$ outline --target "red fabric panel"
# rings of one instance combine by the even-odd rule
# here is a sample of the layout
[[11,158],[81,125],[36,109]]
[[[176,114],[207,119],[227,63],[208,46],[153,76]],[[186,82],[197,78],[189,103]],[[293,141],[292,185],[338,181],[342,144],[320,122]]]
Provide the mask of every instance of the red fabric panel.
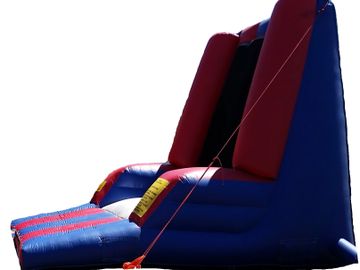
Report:
[[95,192],[90,202],[98,205],[105,196],[109,191],[118,178],[125,170],[128,166],[124,166],[112,172],[108,175],[104,181],[106,181],[106,182],[100,191],[99,190],[95,191]]
[[176,132],[173,144],[169,154],[169,161],[173,164],[179,167],[187,167],[196,166],[200,154],[205,140],[212,117],[214,111],[221,93],[222,88],[226,78],[239,42],[239,37],[235,34],[221,33],[213,36],[209,41],[205,50],[198,69],[180,120]]
[[[240,128],[237,138],[233,159],[233,166],[261,176],[275,178],[278,174],[287,140],[288,133],[301,82],[311,31],[310,31],[290,59],[251,112]],[[277,4],[271,17],[257,65],[244,113],[244,117],[262,94],[270,82],[304,35],[306,31],[313,23],[316,12],[316,0],[293,1],[285,0],[280,0]]]
[[13,236],[13,240],[15,247],[19,260],[21,267],[22,265],[23,260],[22,253],[22,244],[19,238],[18,234],[15,233],[14,238]]
[[257,35],[258,27],[260,23],[258,23],[245,29],[241,31],[240,36],[240,43],[246,43],[251,41],[255,39],[256,39]]
[[96,214],[99,213],[103,212],[103,210],[98,208],[89,208],[87,209],[83,209],[66,213],[62,214],[56,214],[49,216],[41,217],[28,220],[22,223],[17,224],[14,228],[15,229],[19,231],[20,230],[26,228],[30,226],[38,225],[44,223],[52,222],[60,220],[64,220],[73,218]]
[[105,218],[96,220],[86,221],[74,224],[70,224],[58,227],[53,227],[39,230],[30,232],[24,235],[19,236],[20,240],[24,242],[32,238],[46,235],[64,232],[67,232],[79,229],[82,229],[99,225],[106,224],[114,222],[121,220],[121,218],[116,217],[113,217],[109,218]]

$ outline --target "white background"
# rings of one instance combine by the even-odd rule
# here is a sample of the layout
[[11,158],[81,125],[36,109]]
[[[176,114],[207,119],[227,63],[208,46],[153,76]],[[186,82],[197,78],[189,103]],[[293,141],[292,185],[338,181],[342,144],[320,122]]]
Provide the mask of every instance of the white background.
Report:
[[[12,219],[38,213],[63,209],[88,202],[98,185],[109,172],[121,166],[137,162],[165,161],[172,141],[176,126],[204,48],[210,36],[217,32],[236,32],[270,16],[275,0],[223,1],[153,1],[74,1],[0,1],[0,200],[0,269],[19,269],[10,234],[9,225]],[[341,58],[347,112],[352,184],[352,196],[355,231],[360,238],[360,170],[359,89],[358,83],[360,58],[356,37],[358,32],[359,2],[334,0],[337,7]],[[345,269],[356,269],[352,266]]]

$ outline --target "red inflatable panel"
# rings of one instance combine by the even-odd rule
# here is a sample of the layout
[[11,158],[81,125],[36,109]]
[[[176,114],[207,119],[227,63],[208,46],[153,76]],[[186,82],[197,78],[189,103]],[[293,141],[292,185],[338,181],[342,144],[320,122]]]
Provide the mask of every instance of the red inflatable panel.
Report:
[[189,167],[197,165],[198,159],[204,143],[212,117],[213,113],[215,109],[235,53],[240,39],[237,35],[225,33],[221,33],[213,36],[209,41],[205,50],[198,69],[180,120],[176,132],[173,144],[169,154],[169,160],[171,164],[180,167]]
[[96,191],[95,192],[90,202],[98,205],[100,202],[109,191],[120,175],[125,171],[128,166],[124,166],[110,173],[106,178],[100,185]]
[[238,169],[242,169],[254,174],[266,177],[273,178],[277,176],[281,163],[290,125],[300,86],[311,33],[310,27],[313,23],[316,12],[316,0],[305,0],[303,1],[280,1],[276,6],[270,21],[259,58],[243,115],[246,119],[242,124],[237,137],[233,159],[233,166]]
[[255,39],[256,39],[257,35],[258,27],[259,27],[259,23],[256,24],[245,29],[241,31],[240,36],[240,43],[245,43],[250,42]]

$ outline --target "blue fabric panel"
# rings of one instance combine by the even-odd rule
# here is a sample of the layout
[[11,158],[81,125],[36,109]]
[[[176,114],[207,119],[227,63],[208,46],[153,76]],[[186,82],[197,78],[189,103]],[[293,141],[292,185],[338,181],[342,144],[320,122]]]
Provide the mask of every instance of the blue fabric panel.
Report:
[[140,231],[136,225],[125,220],[120,220],[117,222],[111,223],[62,233],[52,234],[30,239],[23,244],[22,249],[23,269],[31,269],[39,267],[46,268],[78,266],[104,266],[113,262],[120,263],[137,253],[136,246]]
[[[260,207],[267,206],[269,197],[274,186],[274,182],[269,180],[270,181],[259,182],[243,179],[225,180],[211,179],[204,177],[200,182],[192,195],[189,199],[189,203],[216,204],[220,205],[239,206]],[[195,183],[199,179],[187,175],[184,180],[184,177],[174,188],[170,195],[169,193],[169,198],[176,201],[183,200],[184,196]]]
[[264,38],[265,36],[266,31],[269,23],[269,19],[265,20],[261,22],[260,22],[257,33],[257,38]]
[[131,166],[124,171],[118,178],[118,179],[114,184],[106,195],[100,203],[100,207],[125,199],[137,197],[142,197],[145,192],[148,188],[164,171],[160,170],[159,171],[160,165],[156,165],[152,166],[146,165],[148,166]]
[[[254,182],[238,180],[221,180],[211,179],[204,177],[192,195],[180,211],[177,216],[169,227],[177,230],[208,231],[239,232],[247,230],[255,226],[262,216],[267,206],[274,187],[274,182]],[[162,202],[153,215],[149,217],[145,223],[144,227],[161,227],[168,219],[196,182],[198,178],[187,175],[180,180],[173,189]],[[238,220],[238,222],[229,222],[226,220]]]
[[[320,11],[323,7],[324,9],[325,5],[330,1],[328,0],[317,0],[317,10]],[[333,4],[331,3],[330,3],[331,5]]]
[[[267,243],[268,232],[259,230],[254,231],[250,230],[241,233],[219,232],[197,231],[182,231],[169,229],[163,235],[148,255],[146,260],[144,266],[152,266],[155,262],[157,267],[166,268],[174,267],[174,265],[193,265],[194,269],[213,267],[218,267],[225,270],[227,266],[234,270],[240,265],[244,267],[259,266],[253,269],[266,269],[265,265],[273,265],[278,255],[278,250]],[[158,231],[152,228],[143,228],[140,241],[143,250],[155,236]],[[227,222],[237,222],[231,219]]]
[[[202,204],[186,203],[182,208],[168,228],[173,230],[186,231],[213,232],[241,233],[254,228],[264,215],[266,208],[264,207],[253,207],[210,204]],[[146,228],[161,228],[166,222],[180,203],[166,200],[157,208],[155,217],[149,218],[143,227]],[[235,221],[241,218],[241,222],[230,222],[229,220]]]

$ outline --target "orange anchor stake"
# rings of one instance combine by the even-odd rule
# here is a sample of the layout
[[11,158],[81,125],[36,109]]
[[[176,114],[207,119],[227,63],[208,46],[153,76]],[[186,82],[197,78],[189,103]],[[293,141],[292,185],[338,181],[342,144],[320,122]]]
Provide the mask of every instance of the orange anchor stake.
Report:
[[127,262],[123,263],[123,269],[141,269],[141,264],[144,259],[145,259],[145,255],[142,255],[136,258],[132,261],[131,262]]

